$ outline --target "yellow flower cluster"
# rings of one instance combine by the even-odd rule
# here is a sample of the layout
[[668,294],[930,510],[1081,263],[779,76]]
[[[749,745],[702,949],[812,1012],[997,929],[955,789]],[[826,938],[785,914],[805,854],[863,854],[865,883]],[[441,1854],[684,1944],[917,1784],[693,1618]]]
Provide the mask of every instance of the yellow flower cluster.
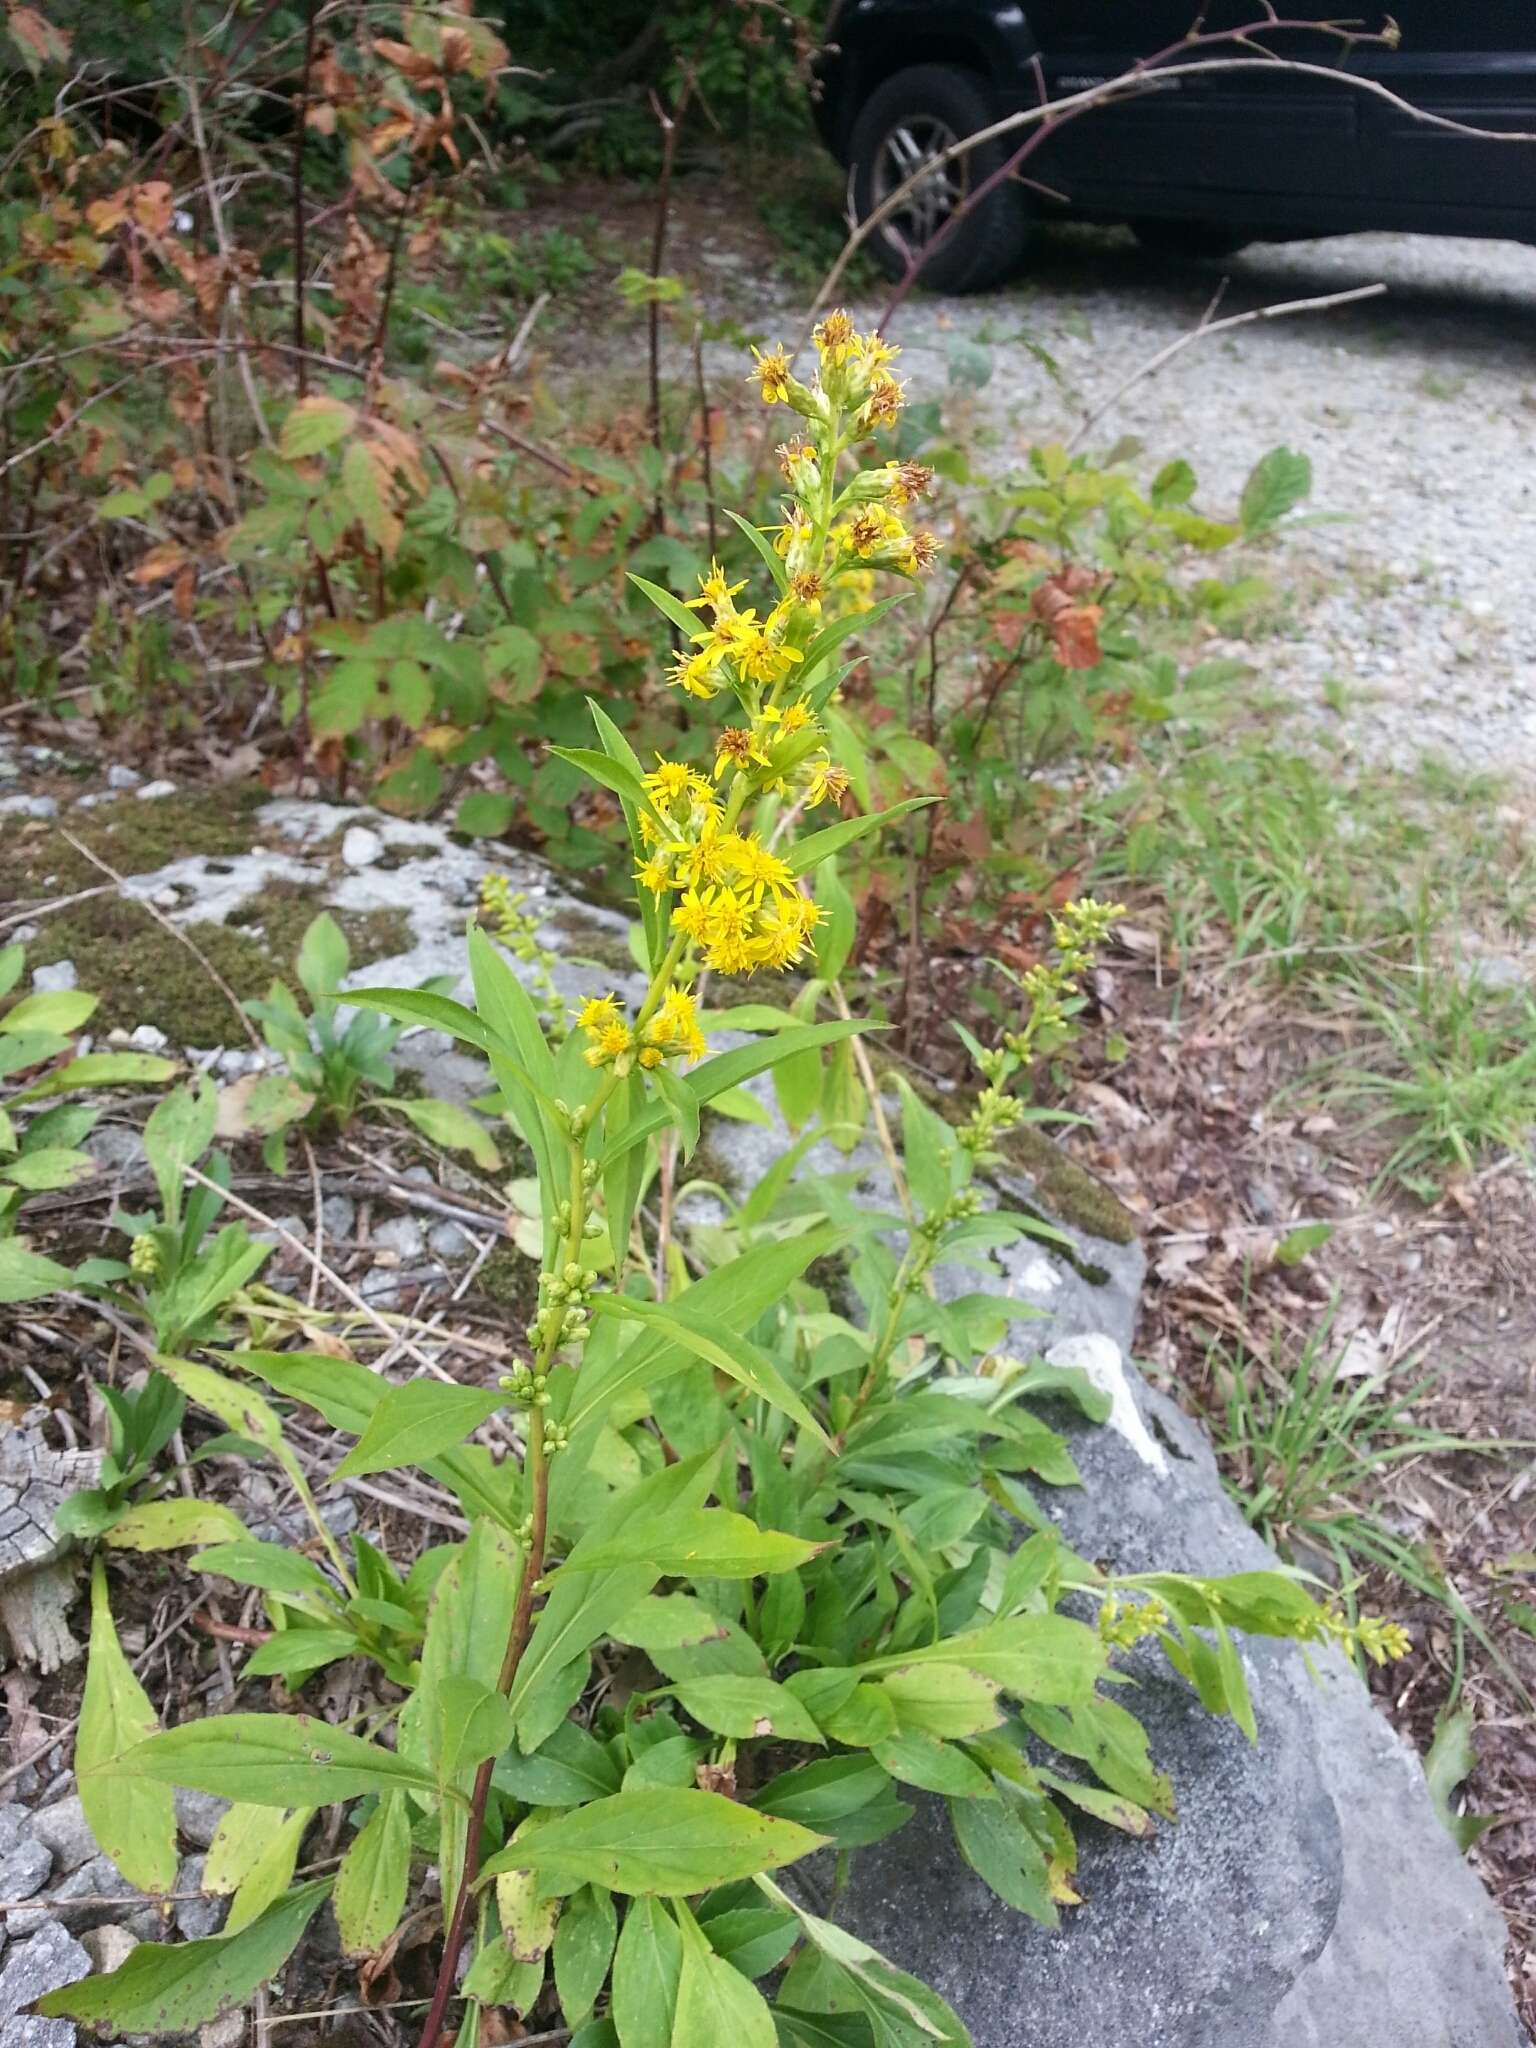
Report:
[[[657,896],[672,896],[671,929],[695,943],[710,968],[729,973],[750,973],[761,967],[783,968],[799,960],[823,913],[800,891],[789,863],[773,853],[756,833],[740,833],[729,826],[711,781],[683,764],[659,759],[657,769],[642,780],[653,809],[640,817],[647,852],[634,877]],[[730,768],[733,757],[724,737],[716,775]],[[830,783],[837,772],[827,769],[824,778]]]
[[895,461],[859,471],[839,490],[838,461],[879,428],[891,425],[901,408],[901,387],[887,366],[897,352],[876,334],[860,335],[845,312],[830,313],[813,332],[819,365],[811,385],[797,379],[783,348],[755,352],[754,374],[767,403],[784,403],[803,416],[809,430],[778,450],[789,495],[773,545],[780,560],[778,600],[767,612],[735,602],[745,582],[730,582],[714,561],[686,609],[708,615],[670,669],[670,680],[687,694],[706,701],[729,688],[737,698],[746,722],[731,728],[716,769],[717,781],[728,769],[749,776],[749,793],[796,796],[812,804],[841,795],[846,783],[831,763],[817,716],[822,698],[816,676],[808,687],[800,676],[820,669],[813,647],[827,608],[835,615],[869,607],[873,573],[883,569],[915,578],[934,563],[939,545],[932,532],[909,528],[901,514],[929,491],[933,472],[915,461]]
[[621,1075],[635,1064],[648,1071],[661,1065],[666,1058],[677,1055],[691,1061],[702,1058],[708,1047],[698,1021],[692,996],[675,985],[669,987],[654,1015],[637,1030],[631,1028],[619,1003],[611,996],[589,999],[578,1017],[578,1024],[588,1039],[587,1062],[594,1067],[614,1066]]

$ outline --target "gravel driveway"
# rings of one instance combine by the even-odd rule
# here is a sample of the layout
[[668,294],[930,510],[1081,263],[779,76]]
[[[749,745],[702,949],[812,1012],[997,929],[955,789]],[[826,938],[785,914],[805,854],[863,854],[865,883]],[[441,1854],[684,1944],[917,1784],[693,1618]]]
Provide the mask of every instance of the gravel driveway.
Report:
[[[1143,439],[1148,467],[1182,454],[1197,468],[1202,509],[1229,512],[1252,461],[1280,440],[1309,454],[1315,470],[1312,510],[1328,519],[1294,534],[1268,566],[1301,600],[1295,628],[1250,650],[1266,679],[1333,723],[1341,751],[1410,767],[1427,751],[1462,769],[1495,769],[1536,789],[1536,254],[1522,245],[1385,234],[1255,247],[1221,265],[1174,263],[1107,235],[1063,231],[1038,237],[1028,274],[1010,291],[976,299],[912,300],[891,325],[917,390],[941,384],[954,340],[970,337],[995,344],[995,373],[980,402],[1008,441],[1064,436],[1137,365],[1196,324],[1225,273],[1224,313],[1383,280],[1384,299],[1241,329],[1195,345],[1128,395],[1089,438],[1101,451],[1126,432]],[[1064,392],[1017,339],[1024,335],[1050,351],[1072,388]],[[1346,686],[1346,715],[1327,709],[1323,685],[1332,678]]]

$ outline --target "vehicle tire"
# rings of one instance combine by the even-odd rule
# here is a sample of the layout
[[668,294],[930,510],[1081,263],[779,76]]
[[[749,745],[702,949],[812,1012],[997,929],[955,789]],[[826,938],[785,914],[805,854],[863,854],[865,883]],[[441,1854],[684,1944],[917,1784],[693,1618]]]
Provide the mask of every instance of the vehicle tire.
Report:
[[[854,212],[862,221],[926,159],[990,124],[996,115],[978,74],[945,65],[918,65],[895,74],[872,93],[859,112],[851,134],[849,154]],[[1020,185],[1007,180],[996,187],[960,223],[918,275],[926,288],[950,293],[980,290],[1002,281],[1018,263],[1027,237],[1029,215]],[[890,276],[905,276],[912,250],[932,239],[974,190],[1012,154],[1005,137],[954,160],[925,179],[870,237],[867,245]]]
[[1144,219],[1131,223],[1137,240],[1148,252],[1192,260],[1217,260],[1233,255],[1249,245],[1252,237],[1240,230],[1209,222],[1162,219]]

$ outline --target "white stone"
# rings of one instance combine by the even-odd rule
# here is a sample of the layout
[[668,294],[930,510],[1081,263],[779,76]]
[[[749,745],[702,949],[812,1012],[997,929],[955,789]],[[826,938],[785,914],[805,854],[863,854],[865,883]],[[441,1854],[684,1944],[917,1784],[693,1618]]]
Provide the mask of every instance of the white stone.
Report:
[[142,777],[136,770],[123,764],[114,763],[107,768],[108,787],[115,791],[136,788],[142,781]]
[[66,959],[49,965],[40,966],[34,970],[32,977],[33,988],[41,992],[61,992],[75,989],[78,985],[78,973],[73,961]]
[[357,870],[372,866],[380,859],[384,851],[384,842],[378,833],[366,826],[354,825],[347,829],[342,840],[341,857],[346,868]]
[[145,801],[159,800],[176,794],[177,785],[172,781],[162,779],[145,784],[137,789],[136,793],[138,800]]
[[51,796],[18,794],[0,799],[0,816],[17,816],[38,819],[48,819],[57,815],[59,807],[57,800]]
[[169,1042],[167,1034],[157,1027],[147,1024],[140,1024],[129,1034],[129,1042],[134,1046],[143,1050],[155,1052],[164,1050]]
[[1165,1452],[1146,1427],[1132,1392],[1120,1346],[1107,1334],[1092,1332],[1060,1339],[1045,1355],[1047,1363],[1056,1367],[1080,1370],[1112,1403],[1106,1425],[1122,1437],[1142,1461],[1161,1477],[1167,1477],[1169,1468]]

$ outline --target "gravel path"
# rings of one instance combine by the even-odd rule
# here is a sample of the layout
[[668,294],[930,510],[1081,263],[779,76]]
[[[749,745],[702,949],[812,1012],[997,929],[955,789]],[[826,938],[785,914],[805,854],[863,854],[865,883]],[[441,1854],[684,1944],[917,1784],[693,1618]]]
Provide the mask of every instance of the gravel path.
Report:
[[[1248,650],[1268,683],[1318,711],[1343,753],[1412,768],[1426,751],[1463,770],[1497,770],[1536,791],[1536,253],[1521,245],[1385,234],[1253,248],[1220,266],[1168,262],[1115,237],[1069,232],[1040,236],[1028,275],[1008,292],[977,299],[912,300],[891,325],[918,388],[942,384],[956,340],[991,341],[996,368],[980,403],[1007,443],[1066,435],[1135,367],[1196,324],[1225,272],[1224,313],[1383,280],[1387,297],[1346,308],[1248,327],[1194,346],[1124,399],[1089,438],[1101,451],[1127,432],[1145,442],[1149,468],[1182,454],[1197,468],[1202,509],[1228,512],[1254,459],[1281,440],[1311,455],[1317,524],[1294,533],[1268,566],[1297,596],[1296,625]],[[1071,387],[1064,392],[1020,342],[1026,338],[1048,349]],[[1346,714],[1328,710],[1323,687],[1332,678],[1345,685]]]

